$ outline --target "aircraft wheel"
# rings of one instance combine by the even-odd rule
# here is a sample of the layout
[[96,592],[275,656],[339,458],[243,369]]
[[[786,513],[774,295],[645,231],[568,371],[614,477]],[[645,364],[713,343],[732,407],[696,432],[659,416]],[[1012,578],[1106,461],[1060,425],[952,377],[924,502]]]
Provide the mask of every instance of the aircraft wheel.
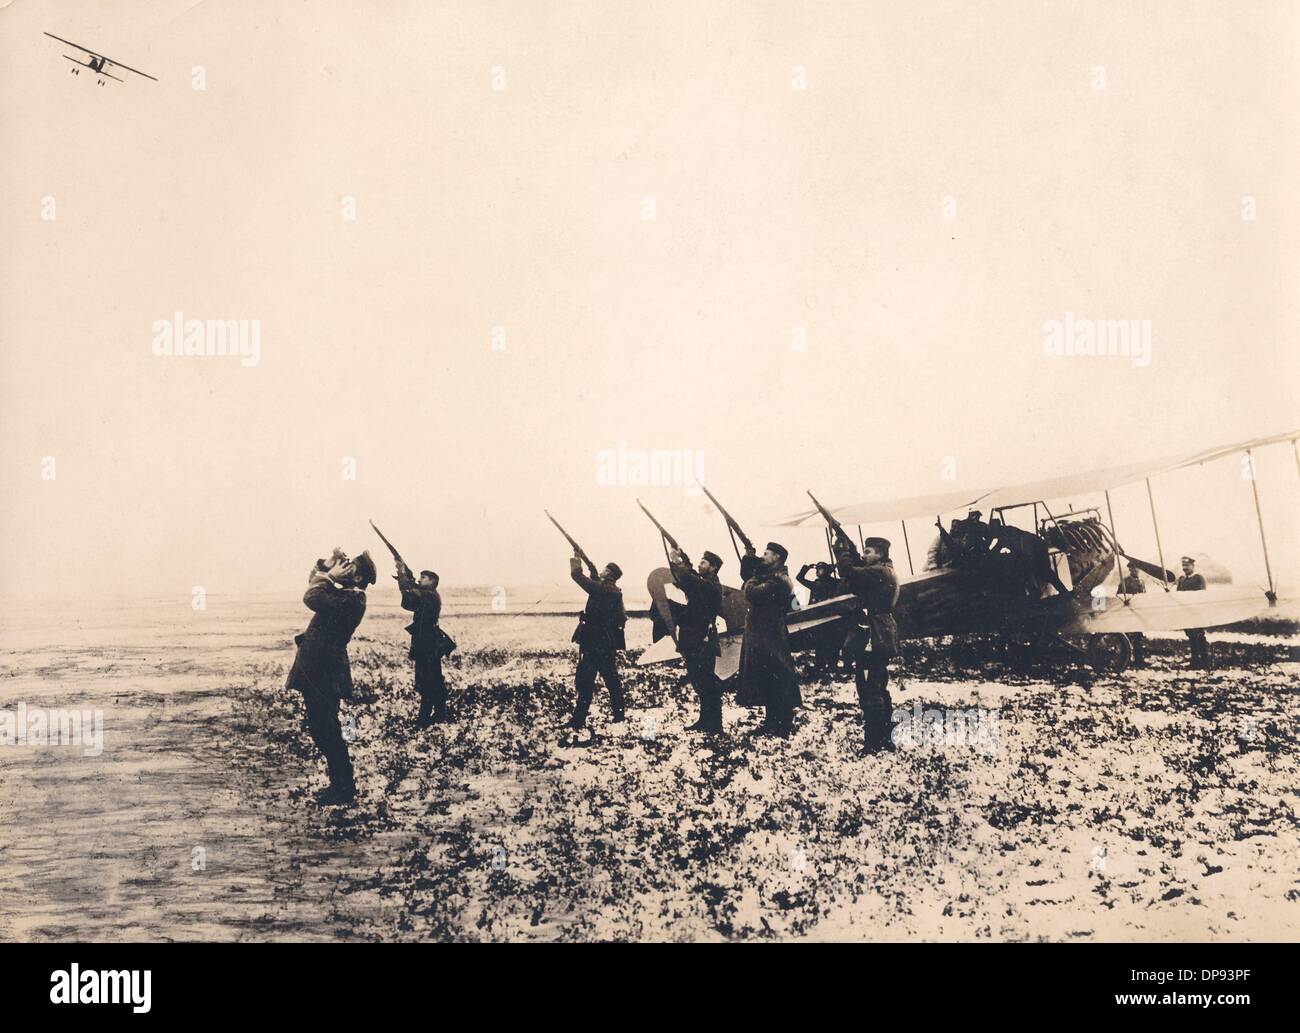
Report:
[[1097,673],[1122,673],[1128,666],[1132,657],[1132,645],[1127,636],[1121,633],[1105,633],[1088,636],[1087,657],[1089,666]]
[[1027,636],[1019,636],[1014,638],[1008,638],[1005,643],[1005,663],[1010,670],[1019,674],[1026,674],[1031,671],[1038,653],[1038,644]]
[[951,643],[950,650],[951,662],[955,668],[966,670],[978,669],[982,661],[977,644],[968,636],[954,636]]

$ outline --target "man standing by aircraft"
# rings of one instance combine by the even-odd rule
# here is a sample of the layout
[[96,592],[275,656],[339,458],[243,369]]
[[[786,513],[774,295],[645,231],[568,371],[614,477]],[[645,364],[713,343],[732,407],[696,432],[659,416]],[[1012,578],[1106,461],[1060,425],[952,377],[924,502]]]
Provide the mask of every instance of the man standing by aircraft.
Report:
[[888,690],[888,663],[897,653],[897,629],[893,613],[899,594],[898,582],[889,555],[890,543],[887,539],[874,537],[864,540],[862,558],[858,558],[850,542],[844,539],[837,539],[836,550],[839,575],[858,600],[867,620],[866,628],[856,625],[850,629],[844,651],[853,658],[855,678],[864,724],[864,750],[868,753],[892,749],[892,703]]
[[587,593],[588,599],[572,639],[579,647],[579,658],[575,676],[576,706],[568,727],[576,732],[584,727],[594,695],[596,675],[600,675],[609,692],[613,723],[624,722],[624,694],[617,667],[617,652],[625,648],[624,631],[626,617],[621,590],[616,586],[623,573],[616,563],[610,562],[593,578],[583,573],[581,556],[576,552],[570,559],[570,577]]
[[[1190,642],[1191,668],[1207,670],[1210,668],[1209,648],[1204,629],[1198,628],[1185,629],[1185,633]],[[1206,589],[1206,582],[1203,576],[1195,571],[1195,561],[1192,557],[1184,555],[1181,559],[1183,575],[1177,580],[1176,591],[1202,591]]]
[[418,729],[449,720],[446,705],[446,688],[442,665],[443,658],[449,651],[450,638],[440,629],[441,598],[438,590],[439,578],[436,572],[423,569],[417,582],[408,566],[399,559],[397,569],[398,586],[401,593],[401,606],[412,613],[412,622],[404,629],[412,636],[408,656],[414,663],[414,684],[421,700],[416,723]]
[[670,567],[674,581],[687,597],[686,605],[678,612],[677,647],[683,658],[689,679],[700,700],[700,718],[687,729],[713,734],[722,733],[722,689],[715,674],[715,665],[718,652],[716,620],[721,608],[721,588],[718,577],[723,562],[717,554],[705,550],[696,570],[692,568],[689,560],[680,549],[672,548],[669,553]]
[[744,593],[749,605],[745,623],[740,666],[740,685],[736,699],[743,705],[765,707],[765,720],[755,734],[788,738],[792,732],[794,711],[801,701],[797,677],[788,645],[786,619],[793,594],[793,587],[786,568],[787,550],[778,543],[769,542],[760,560],[752,547],[747,548],[741,563]]
[[[837,577],[833,566],[825,562],[819,562],[815,564],[816,578],[811,580],[807,575],[813,564],[804,564],[796,576],[797,581],[809,590],[809,606],[813,605],[841,594],[843,587]],[[832,622],[813,630],[814,642],[814,667],[828,671],[835,669],[845,638],[844,630],[840,622]]]
[[309,586],[302,601],[314,614],[305,632],[295,637],[297,653],[285,686],[303,693],[308,731],[325,759],[331,784],[316,797],[322,805],[344,804],[356,798],[353,770],[339,720],[340,701],[353,697],[353,685],[346,645],[366,612],[365,587],[376,582],[376,568],[367,551],[351,561],[337,548],[329,564],[319,562],[309,576]]
[[[1121,579],[1120,588],[1122,594],[1127,595],[1144,594],[1146,590],[1145,583],[1141,577],[1135,563],[1130,560],[1127,564],[1128,575]],[[1132,645],[1132,663],[1136,666],[1145,666],[1145,636],[1139,632],[1133,632],[1128,635]]]

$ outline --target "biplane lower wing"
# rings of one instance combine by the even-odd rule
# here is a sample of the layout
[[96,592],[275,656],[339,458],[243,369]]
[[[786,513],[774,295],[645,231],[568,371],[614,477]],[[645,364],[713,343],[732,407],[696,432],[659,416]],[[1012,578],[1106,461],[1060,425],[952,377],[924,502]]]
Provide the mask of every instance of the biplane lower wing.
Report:
[[641,667],[669,662],[681,658],[674,641],[670,636],[665,636],[647,647],[636,661],[636,666]]
[[1118,596],[1104,598],[1105,608],[1085,611],[1061,630],[1065,634],[1139,633],[1182,630],[1220,626],[1262,615],[1273,610],[1262,591],[1252,586],[1214,586],[1198,592],[1177,592],[1151,591],[1124,599]]
[[[715,663],[715,675],[721,680],[726,680],[734,675],[739,667],[741,650],[743,641],[743,632],[726,634],[719,636],[720,654]],[[664,637],[645,649],[636,662],[636,666],[644,667],[676,661],[681,659],[672,638]]]
[[67,54],[63,55],[66,59],[79,66],[91,70],[97,75],[101,75],[119,82],[124,82],[124,80],[105,71],[101,70],[96,71],[93,66],[86,62],[80,61],[73,57]]
[[[854,595],[842,595],[790,612],[786,619],[792,649],[811,648],[806,632],[843,620],[858,608]],[[727,630],[719,636],[721,651],[714,672],[724,681],[737,671],[747,605],[742,591],[722,585],[722,611],[720,615]],[[673,596],[679,594],[668,568],[656,568],[646,579],[654,610],[667,627],[674,627]],[[681,659],[673,639],[667,635],[649,646],[636,661],[637,666],[647,666]]]

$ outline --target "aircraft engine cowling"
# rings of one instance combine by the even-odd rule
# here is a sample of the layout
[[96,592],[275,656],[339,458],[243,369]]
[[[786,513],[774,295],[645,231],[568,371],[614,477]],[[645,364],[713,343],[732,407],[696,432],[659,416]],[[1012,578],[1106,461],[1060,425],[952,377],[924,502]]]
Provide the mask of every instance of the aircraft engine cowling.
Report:
[[1084,598],[1098,585],[1102,584],[1116,568],[1116,550],[1108,529],[1097,517],[1090,516],[1080,519],[1061,519],[1047,525],[1043,535],[1049,546],[1059,550],[1067,556],[1075,597]]

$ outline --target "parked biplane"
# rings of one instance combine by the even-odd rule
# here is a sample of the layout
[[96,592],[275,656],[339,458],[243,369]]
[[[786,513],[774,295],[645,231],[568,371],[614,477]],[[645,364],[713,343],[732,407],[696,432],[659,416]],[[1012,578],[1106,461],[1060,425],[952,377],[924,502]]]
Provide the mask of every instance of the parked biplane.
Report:
[[[1176,576],[1166,567],[1150,480],[1157,475],[1233,455],[1251,456],[1258,448],[1291,442],[1300,472],[1300,430],[1187,454],[980,492],[960,491],[945,494],[807,510],[778,522],[780,526],[801,526],[824,521],[840,526],[899,522],[910,568],[912,563],[906,520],[932,516],[941,534],[924,571],[900,577],[900,592],[895,614],[903,638],[992,634],[1028,648],[1063,642],[1096,669],[1123,671],[1133,655],[1129,634],[1222,626],[1266,613],[1277,601],[1256,483],[1251,479],[1268,584],[1266,588],[1227,585],[1196,592],[1171,592]],[[1116,540],[1109,491],[1141,481],[1146,483],[1158,553],[1158,563],[1130,556]],[[1111,595],[1101,588],[1122,559],[1132,560],[1165,591]],[[1063,512],[1048,503],[1096,493],[1105,495],[1106,517],[1096,508]],[[1032,508],[1033,531],[1014,527],[1009,516]],[[945,530],[941,516],[958,510],[970,513]],[[1041,560],[1051,569],[1036,569]]]
[[79,75],[81,69],[88,69],[98,76],[98,85],[105,86],[105,78],[121,82],[126,81],[108,72],[107,67],[116,67],[154,81],[158,81],[155,77],[109,58],[81,45],[44,31],[45,35],[80,51],[86,56],[86,60],[79,60],[75,57],[66,54],[62,55],[76,66],[70,70],[74,75]]

